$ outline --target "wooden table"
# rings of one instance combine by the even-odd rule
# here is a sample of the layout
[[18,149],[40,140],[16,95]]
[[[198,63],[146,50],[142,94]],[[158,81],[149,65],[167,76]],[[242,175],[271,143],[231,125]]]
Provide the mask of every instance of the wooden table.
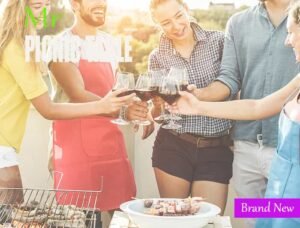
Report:
[[[131,223],[128,217],[124,212],[116,211],[114,214],[110,224],[109,228],[138,228],[137,226]],[[212,220],[205,228],[232,228],[229,216],[218,216],[213,219]],[[187,228],[189,227],[185,227],[183,228]]]

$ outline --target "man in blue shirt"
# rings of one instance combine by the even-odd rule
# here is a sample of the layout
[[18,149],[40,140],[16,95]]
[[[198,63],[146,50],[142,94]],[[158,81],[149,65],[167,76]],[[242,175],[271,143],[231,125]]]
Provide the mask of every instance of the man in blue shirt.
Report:
[[[196,89],[193,93],[201,100],[216,101],[223,100],[234,97],[240,92],[240,99],[258,99],[267,96],[285,85],[299,72],[292,49],[284,47],[284,43],[287,31],[286,32],[287,9],[291,1],[289,0],[261,0],[257,5],[242,12],[236,14],[230,18],[227,25],[225,42],[220,76],[211,84],[208,87]],[[233,183],[238,197],[247,197],[260,198],[264,197],[267,183],[270,164],[274,154],[277,143],[278,120],[278,116],[258,121],[237,121],[233,129],[232,135],[234,142]],[[254,218],[246,221],[247,227],[253,227],[255,222]]]

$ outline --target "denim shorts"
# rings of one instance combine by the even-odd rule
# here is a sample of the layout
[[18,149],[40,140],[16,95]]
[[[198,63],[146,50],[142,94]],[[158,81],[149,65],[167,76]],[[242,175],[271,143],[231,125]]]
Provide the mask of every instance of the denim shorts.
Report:
[[153,147],[152,166],[157,168],[169,174],[186,180],[190,182],[199,181],[210,181],[225,184],[229,184],[232,174],[233,153],[229,147],[222,146],[218,147],[197,148],[196,145],[183,140],[172,134],[167,130],[161,128],[158,133]]

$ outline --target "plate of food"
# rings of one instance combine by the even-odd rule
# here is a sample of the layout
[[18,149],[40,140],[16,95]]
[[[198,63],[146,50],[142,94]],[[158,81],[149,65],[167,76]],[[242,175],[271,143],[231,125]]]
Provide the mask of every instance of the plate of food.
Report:
[[195,197],[193,198],[182,199],[168,198],[162,198],[140,199],[133,200],[122,204],[120,207],[122,211],[126,212],[132,221],[140,228],[164,228],[168,227],[177,228],[199,228],[203,227],[209,223],[210,219],[214,217],[220,213],[220,208],[213,204],[206,202],[200,197]]

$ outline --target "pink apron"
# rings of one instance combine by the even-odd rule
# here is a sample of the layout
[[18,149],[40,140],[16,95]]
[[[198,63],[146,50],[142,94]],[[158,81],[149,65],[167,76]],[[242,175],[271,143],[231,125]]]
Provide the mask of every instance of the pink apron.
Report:
[[[55,121],[53,125],[54,144],[53,151],[54,152],[53,161],[55,170],[63,173],[63,177],[59,185],[59,175],[55,175],[55,187],[59,189],[84,190],[102,190],[97,201],[96,207],[102,211],[119,208],[120,204],[129,200],[136,195],[136,189],[132,169],[127,156],[123,136],[118,127],[110,122],[111,118],[96,116],[72,120]],[[111,90],[115,80],[110,63],[88,62],[82,59],[79,64],[79,68],[87,90],[103,97]],[[79,206],[85,205],[89,207],[93,207],[92,202],[85,202],[81,197],[76,204]]]

